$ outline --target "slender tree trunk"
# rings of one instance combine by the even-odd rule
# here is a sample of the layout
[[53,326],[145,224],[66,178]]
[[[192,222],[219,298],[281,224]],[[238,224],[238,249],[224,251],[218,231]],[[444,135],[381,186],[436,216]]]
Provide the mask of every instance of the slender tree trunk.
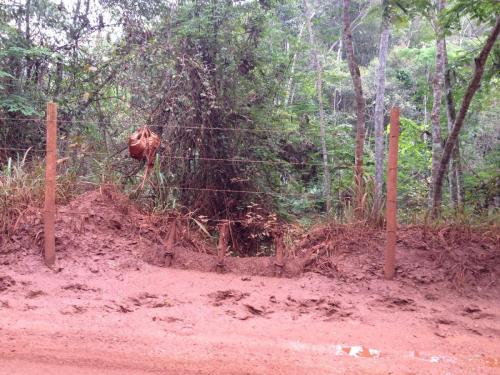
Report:
[[31,8],[31,0],[26,0],[26,9],[25,28],[25,37],[28,44],[32,43],[31,42],[30,22]]
[[[463,206],[464,200],[463,177],[463,171],[460,156],[460,143],[458,138],[452,153],[452,164],[450,168],[452,171],[456,193],[456,207],[460,210]],[[447,104],[448,126],[448,134],[450,134],[456,118],[456,113],[454,100],[452,91],[451,76],[451,71],[449,67],[446,49],[446,43],[445,45],[445,86],[447,94]]]
[[[30,46],[31,44],[31,33],[30,26],[31,4],[31,0],[27,0],[26,3],[25,30],[25,37],[27,45]],[[27,68],[26,73],[26,81],[30,80],[31,76],[32,66],[32,60],[28,55],[26,58],[26,64]]]
[[339,46],[337,52],[337,65],[340,64],[342,55],[343,44],[342,39],[340,39]]
[[355,195],[356,205],[356,217],[359,219],[364,217],[363,200],[363,151],[365,127],[365,100],[363,96],[362,85],[359,68],[355,60],[349,14],[350,4],[350,0],[343,0],[343,24],[344,22],[343,36],[347,59],[351,77],[352,77],[355,94],[357,119],[356,138],[355,161],[355,177],[356,191]]
[[459,111],[445,145],[442,158],[440,164],[433,191],[433,217],[437,217],[440,213],[442,194],[442,183],[454,148],[457,143],[458,137],[471,102],[476,92],[480,88],[480,83],[488,57],[500,32],[500,16],[497,16],[495,25],[492,29],[479,56],[475,60],[475,68],[473,76],[466,91]]
[[56,64],[56,71],[55,84],[54,97],[56,100],[59,99],[61,89],[61,85],[63,77],[63,63],[59,60]]
[[[442,156],[442,144],[440,119],[441,111],[442,93],[444,70],[444,36],[443,36],[436,17],[434,24],[435,32],[437,37],[436,42],[436,50],[435,71],[433,81],[433,105],[431,115],[432,150],[432,161],[430,194],[429,207],[432,207],[432,203],[433,191],[439,168],[439,164]],[[441,12],[444,8],[445,4],[445,0],[439,0],[437,12]]]
[[[449,65],[446,44],[446,39],[444,42],[444,84],[446,95],[447,121],[449,134],[451,132],[456,116],[455,106],[452,89],[451,78],[451,73]],[[453,148],[452,162],[450,166],[448,175],[450,194],[450,198],[452,205],[455,209],[458,207],[458,184],[459,179],[457,166],[460,161],[459,158],[459,144],[458,141],[454,149]]]
[[[297,50],[296,50],[293,55],[292,60],[290,71],[290,76],[288,80],[286,91],[285,101],[284,103],[286,107],[292,103],[290,99],[292,98],[293,74],[294,75],[297,60],[299,51]],[[299,44],[301,42],[305,24],[302,24],[297,39]]]
[[306,26],[307,26],[312,55],[316,69],[317,79],[316,84],[319,108],[320,122],[320,131],[322,151],[324,176],[324,194],[327,211],[330,211],[331,207],[330,186],[331,183],[328,162],[328,156],[326,144],[325,118],[323,105],[322,78],[322,70],[323,72],[322,64],[320,59],[315,41],[311,23],[311,16],[309,6],[307,0],[303,0],[304,5]]
[[[73,48],[72,55],[73,63],[76,64],[77,58],[77,52],[79,48],[78,44],[79,42],[79,23],[78,21],[80,13],[81,0],[77,0],[76,4],[75,5],[73,16],[73,22],[71,26],[70,27],[70,36],[74,43],[72,47]],[[76,68],[75,71],[76,73]],[[75,72],[74,75],[76,74]]]
[[465,194],[463,182],[463,169],[461,160],[459,142],[458,138],[454,150],[456,154],[456,159],[455,157],[456,165],[456,175],[457,189],[458,207],[459,211],[463,209],[465,201]]
[[376,94],[376,99],[374,119],[375,139],[375,187],[373,216],[377,219],[382,203],[383,190],[384,144],[384,106],[385,86],[386,64],[388,49],[390,28],[388,11],[388,0],[384,0],[384,13],[382,23],[382,30],[380,38],[379,55],[379,63],[376,80],[377,89]]

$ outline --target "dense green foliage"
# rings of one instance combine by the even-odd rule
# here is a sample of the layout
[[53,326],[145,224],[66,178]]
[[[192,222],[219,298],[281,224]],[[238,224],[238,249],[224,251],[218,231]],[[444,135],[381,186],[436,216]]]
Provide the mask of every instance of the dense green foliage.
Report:
[[[263,216],[276,211],[281,218],[303,218],[324,213],[320,139],[315,74],[304,24],[303,2],[288,0],[232,1],[206,0],[187,1],[75,0],[60,3],[52,0],[27,0],[23,3],[5,0],[0,7],[0,165],[6,164],[31,146],[30,160],[44,147],[43,121],[46,101],[55,100],[59,106],[59,154],[70,159],[60,169],[81,182],[98,184],[110,180],[136,188],[138,163],[127,158],[124,149],[127,135],[145,123],[162,136],[163,141],[151,182],[141,197],[158,210],[174,207],[211,218],[243,218],[255,213],[257,204]],[[399,105],[403,117],[401,127],[399,189],[400,206],[407,217],[426,212],[430,178],[430,118],[436,35],[433,28],[433,2],[389,1],[392,26],[385,95],[386,124],[391,105]],[[332,215],[342,220],[351,216],[355,125],[354,93],[342,46],[341,1],[311,3],[314,13],[312,21],[323,67],[323,91],[326,115],[326,139],[331,177]],[[460,141],[464,170],[465,210],[482,214],[499,206],[499,155],[500,47],[497,43],[490,57],[482,86],[472,103]],[[473,62],[499,10],[495,0],[473,1],[453,0],[439,17],[446,30],[449,63],[453,74],[453,95],[458,106],[473,71]],[[381,6],[367,0],[352,1],[351,13],[355,51],[360,68],[367,102],[367,129],[365,151],[366,205],[370,205],[370,183],[374,169],[374,144],[373,121],[378,44],[382,13]],[[448,133],[444,100],[441,113],[443,137]]]

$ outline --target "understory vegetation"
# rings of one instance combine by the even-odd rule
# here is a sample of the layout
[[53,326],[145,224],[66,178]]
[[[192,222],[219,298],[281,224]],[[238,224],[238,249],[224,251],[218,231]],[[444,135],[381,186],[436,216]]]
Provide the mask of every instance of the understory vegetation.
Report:
[[[440,222],[498,223],[500,200],[500,46],[495,36],[487,47],[499,23],[500,5],[496,0],[467,1],[341,0],[178,1],[110,0],[4,0],[0,6],[0,235],[4,238],[15,230],[18,218],[43,205],[46,102],[55,101],[58,106],[58,203],[63,204],[79,193],[110,183],[120,188],[148,210],[157,214],[175,212],[191,217],[200,228],[210,231],[223,219],[236,221],[235,232],[248,249],[266,245],[277,223],[299,223],[306,226],[317,221],[360,222],[376,225],[383,224],[385,182],[376,169],[385,171],[390,108],[397,105],[401,111],[399,154],[398,204],[400,221],[408,223],[430,222],[430,208],[440,208],[434,219]],[[138,190],[145,165],[127,156],[127,137],[145,124],[162,139],[148,182]],[[437,172],[449,145],[453,150],[442,186],[442,198],[433,195],[439,182]],[[480,67],[480,53],[486,53],[479,90],[473,91],[461,125],[459,113],[469,98],[471,84]],[[362,92],[356,89],[356,68],[362,85]],[[455,125],[458,136],[451,137]]]

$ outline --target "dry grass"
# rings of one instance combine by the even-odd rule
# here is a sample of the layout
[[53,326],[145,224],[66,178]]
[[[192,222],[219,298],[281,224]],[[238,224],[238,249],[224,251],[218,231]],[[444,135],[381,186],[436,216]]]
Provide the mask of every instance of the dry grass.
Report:
[[31,211],[37,210],[43,203],[43,190],[44,186],[42,161],[36,159],[30,163],[30,168],[27,167],[26,159],[28,151],[22,157],[16,160],[9,158],[3,169],[0,172],[0,233],[2,237],[1,244],[15,232],[21,218],[26,215]]
[[[22,157],[20,156],[16,159],[9,157],[0,172],[0,246],[10,239],[16,232],[22,218],[37,212],[43,207],[44,197],[44,182],[45,176],[44,161],[41,159],[32,159],[28,160],[29,148]],[[58,176],[57,189],[57,201],[62,204],[66,203],[74,197],[78,192],[76,185],[76,176],[69,171]]]
[[[445,282],[457,291],[467,293],[477,287],[487,288],[496,285],[499,274],[500,252],[498,245],[500,241],[500,227],[496,224],[478,226],[458,224],[425,225],[401,226],[398,231],[398,278],[404,279],[408,282],[425,283],[430,282]],[[295,237],[293,250],[287,253],[302,259],[304,271],[312,271],[331,277],[356,280],[360,277],[382,277],[383,254],[385,243],[385,232],[372,226],[360,222],[352,224],[325,223],[317,225]]]

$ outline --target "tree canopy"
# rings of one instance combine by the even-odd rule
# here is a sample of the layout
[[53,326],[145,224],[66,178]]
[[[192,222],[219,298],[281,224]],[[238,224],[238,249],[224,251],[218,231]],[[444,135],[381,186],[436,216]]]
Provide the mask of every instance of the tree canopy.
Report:
[[[441,11],[433,0],[331,1],[261,0],[257,1],[215,0],[156,1],[131,0],[17,1],[5,0],[0,7],[0,165],[20,157],[30,148],[26,158],[36,160],[44,146],[43,120],[46,102],[55,100],[59,107],[59,153],[70,161],[60,168],[75,181],[98,183],[110,180],[132,188],[137,185],[139,165],[126,157],[126,136],[145,124],[163,138],[152,179],[138,198],[154,209],[177,208],[209,220],[225,218],[239,219],[255,215],[275,215],[284,220],[308,220],[322,214],[349,221],[360,204],[366,216],[382,207],[374,206],[375,144],[387,136],[390,107],[401,107],[400,174],[399,199],[402,217],[408,220],[427,212],[431,183],[432,133],[431,112],[440,131],[439,139],[444,147],[448,139],[446,92],[434,102],[433,79],[436,63],[436,40],[445,39],[451,97],[458,112],[476,68],[476,61],[500,15],[500,4],[494,0],[471,1],[449,0]],[[494,42],[487,56],[480,87],[472,98],[459,135],[460,184],[464,190],[461,210],[480,215],[497,211],[500,204],[499,89],[500,46]],[[388,48],[383,80],[377,79],[380,37],[384,23],[388,26]],[[355,66],[349,63],[343,21],[345,15],[349,16]],[[383,127],[375,131],[377,82],[383,82],[385,94],[377,108]],[[350,77],[358,71],[367,108],[357,106],[359,95]],[[446,187],[451,183],[444,178],[443,212],[454,206]],[[357,160],[365,164],[359,176],[364,182],[355,183],[354,169]],[[376,154],[383,165],[382,142]],[[360,128],[360,115],[366,117],[365,129]]]

